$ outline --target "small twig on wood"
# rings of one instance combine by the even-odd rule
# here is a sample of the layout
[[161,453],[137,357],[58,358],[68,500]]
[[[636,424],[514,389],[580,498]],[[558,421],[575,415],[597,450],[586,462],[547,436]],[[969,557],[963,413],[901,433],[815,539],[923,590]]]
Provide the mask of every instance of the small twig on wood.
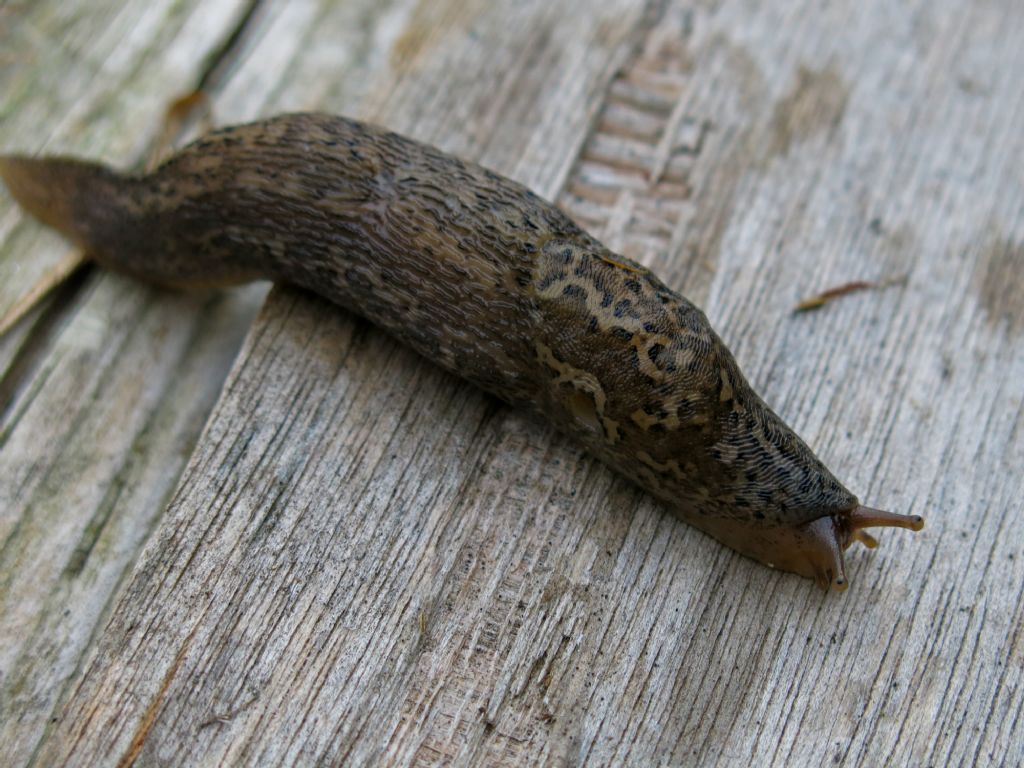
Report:
[[52,290],[70,277],[86,261],[83,253],[77,250],[72,250],[67,253],[56,263],[46,270],[35,284],[16,301],[0,319],[0,337],[8,331],[38,302]]
[[211,107],[209,95],[203,89],[198,89],[177,98],[170,102],[165,112],[160,134],[151,152],[147,165],[147,170],[153,170],[167,156],[187,124],[194,118],[201,120],[206,128],[212,127],[210,116]]
[[877,281],[853,281],[831,288],[811,297],[801,300],[794,308],[793,312],[803,312],[817,309],[836,298],[855,292],[867,290],[877,290],[899,284],[905,284],[908,275],[900,275]]
[[233,720],[236,716],[256,702],[259,697],[258,692],[249,699],[233,709],[223,714],[215,714],[209,719],[198,725],[199,731],[215,724],[225,724]]
[[598,259],[608,264],[626,271],[636,273],[640,273],[642,269],[618,261],[604,255],[598,255]]

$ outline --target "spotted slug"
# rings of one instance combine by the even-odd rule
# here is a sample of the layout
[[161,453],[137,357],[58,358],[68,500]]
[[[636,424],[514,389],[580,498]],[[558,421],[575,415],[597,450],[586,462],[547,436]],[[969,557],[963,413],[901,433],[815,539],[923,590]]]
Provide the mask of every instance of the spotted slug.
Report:
[[566,433],[598,459],[651,493],[687,522],[741,553],[772,567],[813,578],[826,589],[847,587],[843,551],[856,540],[872,548],[878,543],[863,529],[880,525],[921,530],[923,519],[863,507],[752,389],[702,311],[637,262],[611,252],[552,205],[508,178],[386,130],[346,118],[317,114],[294,114],[208,133],[147,175],[124,175],[101,165],[68,158],[0,157],[0,174],[16,200],[37,219],[59,230],[102,266],[166,287],[219,286],[263,278],[304,287],[367,318],[421,354],[513,406],[527,407]]

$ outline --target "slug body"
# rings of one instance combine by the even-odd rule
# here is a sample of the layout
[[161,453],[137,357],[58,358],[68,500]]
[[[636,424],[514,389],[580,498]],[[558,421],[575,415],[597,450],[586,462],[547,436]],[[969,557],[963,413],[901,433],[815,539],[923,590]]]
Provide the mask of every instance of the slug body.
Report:
[[507,178],[386,130],[339,117],[298,113],[212,133],[186,148],[148,176],[125,176],[100,165],[67,159],[0,157],[0,174],[22,207],[67,235],[103,266],[170,287],[222,285],[260,278],[300,285],[364,316],[426,357],[511,404],[530,408],[579,441],[589,452],[663,501],[687,522],[764,564],[817,579],[823,586],[846,587],[842,550],[856,540],[874,546],[865,526],[922,527],[920,518],[865,509],[751,388],[701,311],[643,267],[606,249],[550,204]]

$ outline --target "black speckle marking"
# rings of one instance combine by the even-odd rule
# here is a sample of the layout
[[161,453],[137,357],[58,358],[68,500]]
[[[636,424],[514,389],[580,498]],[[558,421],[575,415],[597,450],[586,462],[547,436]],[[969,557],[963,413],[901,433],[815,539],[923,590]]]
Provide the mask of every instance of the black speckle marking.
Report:
[[585,303],[587,297],[587,293],[585,289],[580,286],[572,284],[564,286],[562,293],[563,296],[576,298]]
[[620,340],[627,342],[631,341],[633,337],[632,333],[626,329],[618,326],[617,326],[610,329],[611,335]]

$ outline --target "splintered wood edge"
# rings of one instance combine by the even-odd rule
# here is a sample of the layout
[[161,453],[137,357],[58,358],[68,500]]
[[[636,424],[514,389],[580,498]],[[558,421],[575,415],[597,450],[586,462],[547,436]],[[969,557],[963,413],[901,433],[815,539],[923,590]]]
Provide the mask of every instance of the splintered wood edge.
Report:
[[78,270],[85,262],[84,254],[76,250],[70,250],[62,258],[47,269],[40,277],[35,284],[16,301],[0,319],[0,336],[4,335],[12,328],[41,300]]

